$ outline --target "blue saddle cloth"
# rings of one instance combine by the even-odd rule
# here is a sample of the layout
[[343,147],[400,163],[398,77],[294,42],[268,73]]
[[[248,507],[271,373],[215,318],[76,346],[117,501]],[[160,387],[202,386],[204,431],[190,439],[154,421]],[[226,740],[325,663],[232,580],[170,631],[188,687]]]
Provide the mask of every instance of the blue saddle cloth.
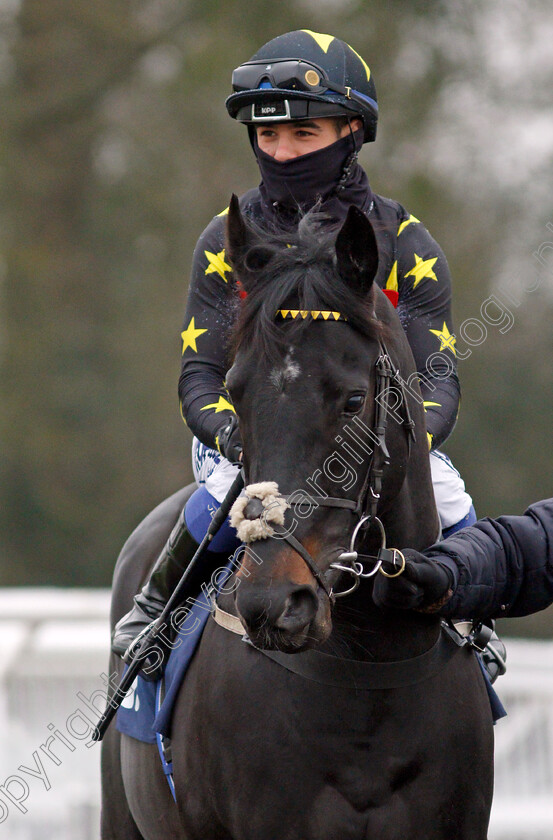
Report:
[[146,681],[138,677],[117,713],[116,728],[121,732],[141,741],[152,744],[156,743],[156,732],[169,737],[170,731],[172,710],[176,695],[200,641],[204,629],[212,608],[211,600],[206,589],[195,600],[187,614],[186,620],[175,640],[175,646],[169,658],[164,677],[165,682],[163,701],[158,690],[158,683]]

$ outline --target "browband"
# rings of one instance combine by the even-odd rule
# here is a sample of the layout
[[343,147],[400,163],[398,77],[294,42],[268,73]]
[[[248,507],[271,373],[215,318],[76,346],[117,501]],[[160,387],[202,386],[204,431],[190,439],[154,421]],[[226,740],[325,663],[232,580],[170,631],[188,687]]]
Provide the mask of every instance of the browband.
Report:
[[306,319],[310,317],[314,320],[348,321],[340,312],[320,310],[278,309],[276,315],[284,319],[291,319],[295,320],[300,319]]

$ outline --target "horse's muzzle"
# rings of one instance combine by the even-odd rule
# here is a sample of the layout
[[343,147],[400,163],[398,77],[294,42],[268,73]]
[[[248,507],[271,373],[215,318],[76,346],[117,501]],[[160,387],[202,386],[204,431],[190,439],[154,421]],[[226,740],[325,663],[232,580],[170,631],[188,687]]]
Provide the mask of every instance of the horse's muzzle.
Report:
[[243,623],[252,642],[258,647],[265,649],[275,649],[287,652],[298,652],[318,644],[326,638],[330,629],[330,623],[327,619],[325,605],[320,601],[314,588],[307,585],[273,584],[269,588],[252,585],[240,586],[236,594],[236,605]]

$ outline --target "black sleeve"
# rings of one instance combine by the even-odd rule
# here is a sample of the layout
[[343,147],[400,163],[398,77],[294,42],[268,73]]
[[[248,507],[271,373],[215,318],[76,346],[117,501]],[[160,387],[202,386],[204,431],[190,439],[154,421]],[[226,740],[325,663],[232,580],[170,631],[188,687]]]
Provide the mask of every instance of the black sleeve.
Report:
[[230,331],[236,315],[237,296],[233,286],[231,269],[226,259],[224,243],[225,213],[212,221],[199,239],[194,252],[191,279],[181,341],[182,362],[178,389],[183,419],[195,435],[207,446],[217,448],[217,434],[227,423],[234,410],[224,384],[226,373],[230,365],[229,352]]
[[495,520],[484,519],[428,549],[425,554],[446,564],[454,576],[454,595],[440,611],[443,616],[475,619],[524,616],[544,609],[553,603],[553,498],[532,505],[523,516],[504,516]]
[[413,216],[408,216],[398,227],[397,254],[397,289],[399,293],[398,313],[407,336],[415,359],[425,406],[430,448],[437,448],[445,441],[453,429],[458,413],[460,391],[457,369],[454,331],[451,310],[451,279],[447,261],[440,247],[420,222]]

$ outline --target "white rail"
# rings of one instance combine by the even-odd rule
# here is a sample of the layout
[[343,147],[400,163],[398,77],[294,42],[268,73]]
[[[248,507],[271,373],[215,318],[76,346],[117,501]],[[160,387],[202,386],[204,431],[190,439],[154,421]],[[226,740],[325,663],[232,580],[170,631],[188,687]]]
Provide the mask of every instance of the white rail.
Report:
[[[4,785],[15,801],[0,792],[0,837],[19,840],[99,840],[99,748],[90,744],[89,734],[96,716],[85,701],[92,697],[100,707],[102,698],[93,694],[104,687],[100,675],[107,670],[109,643],[109,592],[105,590],[0,589],[0,785]],[[41,778],[26,772],[20,767],[39,773]]]
[[553,641],[536,641],[508,640],[508,672],[496,682],[496,687],[509,715],[496,724],[495,773],[495,795],[489,837],[492,840],[553,840]]

